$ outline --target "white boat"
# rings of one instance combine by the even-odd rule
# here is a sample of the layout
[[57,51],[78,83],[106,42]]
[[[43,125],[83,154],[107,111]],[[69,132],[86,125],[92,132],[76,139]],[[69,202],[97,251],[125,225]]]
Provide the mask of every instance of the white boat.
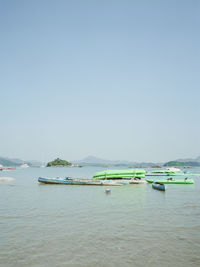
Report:
[[174,173],[178,172],[182,172],[181,169],[174,167],[170,167],[166,169],[170,171],[170,172],[174,172]]
[[124,185],[118,181],[108,180],[103,180],[102,183],[102,185],[107,186],[117,186]]

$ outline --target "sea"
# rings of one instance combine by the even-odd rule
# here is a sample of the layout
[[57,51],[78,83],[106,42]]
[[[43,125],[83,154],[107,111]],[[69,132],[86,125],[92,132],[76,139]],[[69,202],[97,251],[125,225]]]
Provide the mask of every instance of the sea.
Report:
[[[116,266],[153,267],[187,267],[200,266],[200,177],[193,177],[195,185],[167,185],[167,190],[164,192],[153,190],[150,184],[115,186],[89,186],[67,185],[51,185],[38,183],[38,177],[64,177],[68,176],[82,178],[91,178],[95,172],[103,170],[103,168],[96,167],[69,168],[29,168],[0,172],[0,177],[13,177],[14,181],[0,183],[0,266],[6,267],[41,266],[54,267],[58,266],[87,267],[105,266],[112,267]],[[187,169],[191,172],[200,173],[200,168]],[[108,187],[111,191],[108,195],[105,191]]]

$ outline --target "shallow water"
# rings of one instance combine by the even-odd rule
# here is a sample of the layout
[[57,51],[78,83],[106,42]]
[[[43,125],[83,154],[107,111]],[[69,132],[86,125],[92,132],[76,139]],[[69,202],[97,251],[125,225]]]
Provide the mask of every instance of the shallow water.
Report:
[[[112,193],[104,194],[107,187],[95,186],[54,185],[38,184],[37,180],[38,176],[49,177],[68,176],[90,178],[93,173],[103,169],[91,167],[81,168],[30,168],[0,173],[0,177],[5,176],[16,178],[11,183],[0,183],[0,266],[88,266],[146,266],[150,267],[161,266],[174,266],[179,267],[200,266],[200,177],[194,177],[195,185],[168,185],[166,193],[154,190],[148,185],[133,185],[110,187]],[[199,168],[190,171],[200,172]]]

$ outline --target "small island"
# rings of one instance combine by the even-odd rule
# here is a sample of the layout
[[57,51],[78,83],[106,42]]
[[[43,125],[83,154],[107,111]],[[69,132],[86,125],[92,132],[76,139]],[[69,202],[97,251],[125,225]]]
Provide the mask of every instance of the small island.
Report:
[[66,167],[72,166],[72,163],[68,162],[68,161],[57,158],[58,159],[56,159],[53,161],[47,163],[47,167],[65,167],[68,166]]

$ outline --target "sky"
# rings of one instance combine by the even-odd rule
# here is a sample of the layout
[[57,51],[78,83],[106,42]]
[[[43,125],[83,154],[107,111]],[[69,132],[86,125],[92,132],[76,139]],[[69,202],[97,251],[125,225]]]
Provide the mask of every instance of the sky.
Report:
[[0,156],[27,160],[34,159],[46,161],[59,157],[68,160],[79,160],[89,155],[112,160],[163,162],[180,158],[194,158],[200,155],[200,53],[200,2],[196,0],[171,0],[165,1],[157,0],[98,0],[53,0],[0,0],[0,94],[1,98],[0,111]]

